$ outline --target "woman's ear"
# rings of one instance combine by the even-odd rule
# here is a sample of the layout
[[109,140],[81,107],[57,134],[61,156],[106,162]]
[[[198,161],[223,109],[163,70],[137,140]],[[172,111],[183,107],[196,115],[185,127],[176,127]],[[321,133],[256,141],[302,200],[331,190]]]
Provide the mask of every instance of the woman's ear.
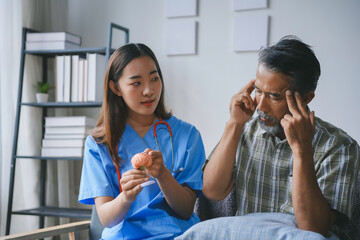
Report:
[[315,95],[314,91],[311,91],[307,93],[303,96],[303,100],[305,104],[309,104],[315,96]]
[[112,80],[110,80],[109,83],[109,87],[113,93],[119,96],[121,96],[121,95],[120,91],[119,91],[116,83]]

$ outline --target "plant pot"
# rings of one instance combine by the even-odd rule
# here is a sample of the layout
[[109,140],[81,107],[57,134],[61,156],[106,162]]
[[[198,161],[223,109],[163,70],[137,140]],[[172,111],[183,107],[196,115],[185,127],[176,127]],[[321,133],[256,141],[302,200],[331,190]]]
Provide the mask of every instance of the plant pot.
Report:
[[38,103],[47,102],[48,100],[49,94],[47,93],[36,93],[36,98]]

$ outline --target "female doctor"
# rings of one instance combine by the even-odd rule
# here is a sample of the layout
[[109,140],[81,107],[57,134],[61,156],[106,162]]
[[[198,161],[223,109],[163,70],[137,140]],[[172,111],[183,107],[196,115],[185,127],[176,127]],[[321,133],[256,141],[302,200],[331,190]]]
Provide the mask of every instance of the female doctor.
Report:
[[[143,44],[128,44],[114,51],[108,63],[104,81],[104,98],[101,113],[96,126],[86,140],[82,173],[80,187],[79,202],[86,204],[95,204],[101,222],[105,227],[102,235],[102,239],[172,239],[181,234],[200,220],[193,212],[193,209],[197,194],[202,189],[202,174],[201,167],[206,159],[202,140],[199,131],[193,126],[173,116],[166,109],[164,103],[164,85],[161,71],[157,60],[152,50]],[[149,154],[153,161],[152,165],[145,170],[138,170],[133,168],[130,161],[135,154],[144,151]],[[150,179],[156,180],[154,184],[144,186]]]

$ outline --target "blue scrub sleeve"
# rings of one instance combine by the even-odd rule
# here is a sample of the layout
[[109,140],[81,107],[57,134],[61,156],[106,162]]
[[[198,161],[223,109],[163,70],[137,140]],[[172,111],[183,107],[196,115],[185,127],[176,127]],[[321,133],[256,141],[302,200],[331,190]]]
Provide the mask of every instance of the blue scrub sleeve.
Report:
[[83,166],[80,185],[79,195],[78,199],[80,203],[87,204],[94,204],[94,198],[101,196],[109,196],[116,197],[110,183],[109,178],[105,170],[105,165],[104,161],[109,161],[109,157],[108,154],[104,154],[104,152],[91,136],[88,136],[85,143]]
[[203,179],[202,177],[203,173],[201,168],[204,163],[206,158],[205,153],[203,142],[200,133],[194,126],[188,138],[187,146],[186,147],[186,151],[184,155],[184,167],[183,165],[184,170],[180,173],[176,179],[180,184],[185,185],[195,190],[201,190],[203,185]]

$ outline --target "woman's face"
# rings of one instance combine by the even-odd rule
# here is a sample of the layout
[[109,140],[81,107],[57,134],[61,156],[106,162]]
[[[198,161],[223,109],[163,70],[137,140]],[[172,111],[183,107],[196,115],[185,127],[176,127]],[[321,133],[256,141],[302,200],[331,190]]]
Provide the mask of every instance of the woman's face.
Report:
[[134,117],[155,115],[153,114],[159,102],[162,90],[162,82],[159,75],[158,71],[154,62],[149,56],[143,56],[138,58],[133,59],[123,70],[122,76],[117,80],[118,95],[122,96],[128,108],[128,115],[130,118]]

